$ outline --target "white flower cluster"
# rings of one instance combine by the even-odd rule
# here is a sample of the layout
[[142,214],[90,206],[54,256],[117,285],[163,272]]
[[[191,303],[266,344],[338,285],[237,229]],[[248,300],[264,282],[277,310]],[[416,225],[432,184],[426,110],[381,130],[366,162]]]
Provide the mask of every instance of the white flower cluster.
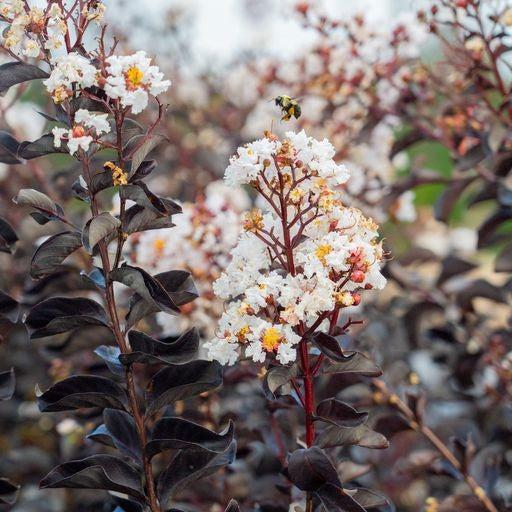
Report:
[[90,63],[88,59],[72,51],[71,53],[60,56],[56,59],[54,67],[49,78],[43,82],[47,90],[52,96],[55,102],[60,103],[67,99],[73,95],[73,85],[81,89],[91,87],[98,84],[98,70]]
[[[131,109],[132,113],[137,114],[147,107],[150,94],[155,97],[166,91],[172,83],[165,79],[157,66],[151,65],[151,60],[144,51],[139,51],[132,55],[124,56],[113,55],[103,59],[105,62],[93,62],[88,58],[75,52],[58,53],[59,48],[64,48],[65,37],[69,36],[68,20],[73,18],[69,12],[64,12],[58,3],[52,3],[45,9],[36,6],[29,7],[28,2],[20,0],[3,0],[0,4],[0,17],[9,24],[4,33],[3,46],[15,54],[35,58],[45,56],[51,63],[51,75],[44,83],[56,103],[60,103],[70,98],[84,89],[97,86],[104,90],[110,99],[119,101],[122,107]],[[106,7],[100,2],[83,2],[83,9],[79,14],[86,27],[91,21],[100,22]]]
[[262,173],[267,180],[275,179],[279,173],[277,167],[272,165],[272,159],[279,155],[281,159],[290,157],[281,149],[292,148],[299,157],[299,163],[316,173],[317,181],[305,182],[302,186],[294,189],[296,193],[327,187],[335,187],[346,182],[350,176],[344,165],[339,165],[334,162],[335,149],[327,139],[320,141],[307,136],[304,130],[299,133],[287,132],[288,139],[284,144],[273,138],[263,138],[238,149],[237,154],[230,159],[230,163],[225,172],[226,183],[230,186],[234,186],[251,183],[259,178]]
[[0,5],[0,16],[10,24],[4,33],[3,45],[16,55],[37,58],[43,50],[48,51],[55,50],[61,47],[63,43],[63,36],[67,33],[67,29],[62,10],[57,3],[52,3],[48,10],[36,6],[28,8],[27,3],[21,0],[3,0]]
[[139,113],[147,107],[150,94],[155,97],[166,91],[171,84],[170,80],[163,80],[163,75],[157,66],[151,65],[151,60],[144,51],[139,51],[132,55],[126,56],[111,56],[106,59],[104,72],[97,68],[86,58],[75,53],[71,53],[57,58],[50,76],[44,83],[51,94],[55,102],[59,103],[71,97],[74,93],[73,86],[83,89],[95,85],[103,88],[108,97],[114,100],[119,100],[122,107],[131,109],[133,114]]
[[175,225],[171,230],[167,229],[147,231],[131,237],[126,254],[131,263],[150,269],[154,274],[172,269],[185,269],[191,273],[199,293],[199,298],[184,307],[180,316],[157,314],[157,320],[166,335],[174,335],[196,326],[207,340],[214,335],[215,324],[223,313],[223,301],[214,295],[212,285],[229,263],[232,251],[242,230],[242,212],[250,206],[249,196],[242,190],[233,190],[220,181],[216,181],[207,186],[202,197],[198,198],[194,203],[186,202],[182,205],[182,213],[172,218]]
[[[335,27],[318,34],[318,40],[296,58],[277,61],[266,59],[236,68],[227,79],[227,93],[245,106],[253,106],[242,131],[247,136],[252,137],[268,124],[269,115],[276,115],[275,106],[266,99],[284,93],[301,96],[302,117],[296,123],[314,136],[327,136],[337,149],[351,172],[352,178],[347,187],[346,202],[359,208],[380,222],[391,216],[400,221],[411,222],[416,216],[412,195],[404,196],[392,205],[384,201],[397,177],[397,169],[390,157],[398,120],[394,115],[411,83],[421,81],[424,72],[418,64],[419,53],[428,35],[424,25],[410,15],[401,15],[383,29],[359,16],[336,22]],[[236,95],[237,87],[243,95],[243,99]],[[244,83],[243,91],[238,85]]]
[[250,184],[267,200],[267,211],[254,210],[246,215],[244,224],[245,232],[240,236],[231,261],[226,270],[214,284],[214,292],[221,298],[230,302],[220,321],[216,337],[205,344],[210,358],[218,360],[223,364],[233,364],[242,355],[262,364],[269,356],[284,364],[295,360],[297,346],[305,330],[337,309],[358,305],[361,299],[359,291],[363,289],[382,288],[386,282],[379,269],[383,254],[381,244],[377,242],[377,225],[355,208],[343,206],[338,187],[347,181],[349,176],[346,168],[333,162],[335,150],[327,140],[318,141],[302,133],[289,132],[282,142],[268,132],[264,138],[238,149],[226,171],[225,178],[230,185]]
[[85,109],[80,109],[75,113],[74,120],[74,124],[71,129],[58,127],[53,128],[52,132],[54,136],[54,144],[56,148],[60,148],[63,140],[66,142],[70,154],[75,154],[80,148],[84,151],[88,151],[91,143],[99,138],[103,134],[110,132],[111,128],[107,118],[107,114],[98,114],[92,113]]

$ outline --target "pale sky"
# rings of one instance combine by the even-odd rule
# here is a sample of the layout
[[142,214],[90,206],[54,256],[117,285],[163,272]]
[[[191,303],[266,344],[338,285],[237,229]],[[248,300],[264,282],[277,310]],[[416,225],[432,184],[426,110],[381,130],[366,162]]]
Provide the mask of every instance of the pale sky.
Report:
[[[309,41],[302,30],[298,28],[297,18],[290,15],[291,7],[296,4],[296,0],[151,0],[143,3],[131,0],[110,0],[108,3],[111,21],[122,24],[135,40],[138,47],[157,53],[172,51],[172,34],[168,33],[164,39],[158,35],[166,25],[165,14],[168,10],[183,7],[185,13],[179,26],[186,27],[188,49],[200,65],[216,66],[229,62],[231,58],[243,51],[276,54],[287,56],[300,51]],[[397,14],[416,9],[423,0],[316,0],[332,17],[341,17],[358,12],[363,13],[367,18],[383,23]]]

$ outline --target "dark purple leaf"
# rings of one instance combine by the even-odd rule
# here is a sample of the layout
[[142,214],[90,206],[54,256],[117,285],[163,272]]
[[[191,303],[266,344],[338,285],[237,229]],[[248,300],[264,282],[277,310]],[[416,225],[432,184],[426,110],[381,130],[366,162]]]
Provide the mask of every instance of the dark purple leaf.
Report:
[[223,432],[217,433],[198,424],[184,419],[173,417],[165,417],[158,421],[155,426],[152,433],[151,439],[146,446],[146,453],[150,458],[161,452],[169,449],[199,451],[205,451],[219,453],[226,451],[233,440],[234,434],[234,424],[230,421],[228,426]]
[[263,391],[269,400],[274,400],[277,396],[277,392],[284,394],[288,394],[292,391],[288,386],[285,390],[284,388],[290,381],[292,378],[296,378],[300,373],[300,368],[298,364],[295,364],[289,367],[280,365],[269,368],[263,379]]
[[498,303],[507,303],[507,298],[506,293],[503,287],[494,285],[482,279],[477,279],[472,281],[462,290],[458,293],[456,299],[461,308],[465,310],[472,310],[472,303],[475,298],[485,298]]
[[341,348],[340,344],[336,338],[325,333],[321,332],[316,332],[311,338],[311,340],[316,347],[327,357],[332,360],[337,362],[344,361],[348,360],[355,356],[355,352],[349,355],[345,355]]
[[34,189],[23,189],[18,192],[17,196],[13,198],[13,202],[21,206],[29,206],[38,210],[40,217],[36,216],[35,219],[38,223],[43,224],[51,220],[58,220],[58,217],[63,214],[63,209],[46,195]]
[[330,426],[326,428],[318,435],[317,440],[318,447],[327,448],[341,446],[345,446],[356,445],[367,448],[374,449],[386,449],[389,445],[387,439],[381,434],[371,429],[365,423],[356,427],[350,427]]
[[15,376],[14,371],[11,367],[11,370],[4,372],[0,372],[0,400],[2,401],[11,399],[14,393],[15,389]]
[[82,241],[84,247],[91,255],[94,249],[99,242],[109,238],[111,236],[116,233],[121,224],[120,220],[114,217],[109,212],[104,212],[89,220],[83,230]]
[[178,305],[174,302],[172,297],[160,282],[144,270],[138,267],[135,267],[124,264],[124,265],[110,273],[110,278],[121,283],[135,291],[138,296],[139,296],[154,309],[158,311],[164,311],[170,313],[174,313],[179,312]]
[[373,429],[378,432],[387,438],[390,438],[397,434],[401,432],[410,430],[411,428],[408,422],[398,414],[390,414],[381,417],[378,419]]
[[325,400],[324,400],[318,404],[316,413],[317,419],[324,421],[331,424],[343,427],[354,427],[360,425],[366,421],[368,417],[368,413],[364,412],[359,412],[349,405],[335,398],[330,398]]
[[229,503],[224,512],[240,512],[240,508],[237,502],[236,501],[232,499]]
[[443,260],[442,265],[442,270],[436,284],[441,285],[446,281],[453,277],[470,271],[477,267],[477,265],[467,261],[459,258],[455,256],[448,256]]
[[4,318],[8,320],[12,323],[16,323],[18,320],[20,307],[18,302],[14,299],[1,290],[0,291],[0,318]]
[[382,373],[381,369],[370,359],[360,352],[346,354],[351,358],[326,366],[324,373],[327,374],[351,374],[369,377],[377,377],[383,374]]
[[326,483],[318,489],[315,494],[320,500],[325,509],[330,512],[366,512],[365,508],[363,507],[345,490],[341,486],[330,483]]
[[156,160],[144,160],[140,165],[134,174],[130,178],[130,182],[135,182],[150,175],[156,167],[157,164]]
[[167,217],[180,212],[181,208],[173,202],[169,200],[164,201],[150,191],[148,187],[143,182],[139,181],[137,182],[121,186],[119,190],[121,199],[134,201],[138,205],[149,210],[159,216],[165,216]]
[[197,355],[200,338],[198,330],[194,328],[177,337],[171,337],[160,340],[155,339],[141,332],[133,330],[129,332],[128,336],[131,348],[131,352],[120,356],[120,360],[123,364],[127,365],[135,363],[154,364],[181,364],[191,362]]
[[115,346],[109,346],[104,345],[97,347],[93,352],[100,357],[105,363],[111,372],[116,375],[123,376],[125,375],[126,369],[123,365],[120,360],[120,351],[119,347]]
[[131,155],[131,174],[133,175],[139,168],[150,152],[154,149],[162,142],[167,139],[165,136],[158,134],[148,137],[148,134],[142,134],[134,137],[129,143],[125,151]]
[[0,504],[4,504],[11,505],[15,503],[17,499],[18,493],[20,486],[14,483],[6,478],[0,478]]
[[61,265],[66,258],[82,246],[81,237],[80,233],[67,231],[52,236],[46,240],[39,246],[34,255],[31,262],[31,267],[30,274],[32,278],[39,279],[58,271]]
[[66,148],[62,146],[59,148],[55,147],[54,142],[54,135],[50,133],[44,135],[34,141],[25,141],[20,143],[18,150],[18,157],[29,160],[50,154],[59,153],[68,153]]
[[435,218],[446,223],[449,219],[455,205],[464,191],[476,178],[474,176],[469,178],[461,179],[454,181],[446,187],[437,200],[434,206]]
[[170,506],[170,502],[175,492],[181,488],[197,480],[211,475],[222,468],[230,464],[234,461],[236,453],[236,443],[234,440],[225,451],[219,454],[212,452],[207,452],[179,451],[170,463],[168,467],[162,472],[158,479],[157,487],[159,500],[165,508]]
[[192,397],[219,387],[222,383],[222,367],[217,361],[208,361],[198,360],[182,365],[171,365],[160,370],[153,378],[151,385],[151,390],[148,394],[148,412],[152,413],[165,406],[186,398]]
[[71,331],[77,328],[94,325],[99,326],[108,326],[108,320],[105,312],[102,306],[93,300],[81,298],[55,297],[43,301],[32,308],[25,320],[25,324],[29,331],[30,339],[35,339]]
[[97,489],[112,491],[126,494],[144,502],[145,498],[141,483],[141,475],[135,467],[114,456],[108,455],[95,455],[84,459],[67,462],[54,468],[40,483],[41,489],[52,488]]
[[[194,300],[199,296],[189,272],[178,270],[170,271],[155,275],[152,280],[156,280],[168,295],[176,306],[181,306]],[[126,319],[130,328],[147,315],[160,311],[161,309],[153,304],[156,302],[152,296],[150,301],[143,298],[140,294],[136,293],[132,298],[130,302],[130,309]]]
[[90,375],[80,375],[69,377],[55,384],[38,397],[38,404],[41,412],[56,412],[72,410],[83,408],[92,408],[96,407],[118,409],[124,409],[127,403],[127,398],[124,389],[118,384],[107,378]]
[[140,440],[133,416],[127,412],[114,409],[105,409],[103,413],[104,425],[107,431],[112,438],[113,443],[123,454],[133,458],[138,464],[141,460],[141,449]]
[[289,458],[287,472],[290,479],[299,489],[310,492],[318,489],[326,483],[330,483],[338,486],[342,486],[335,468],[323,450],[316,446],[305,449],[299,449],[293,452]]
[[4,131],[0,131],[0,162],[5,164],[12,165],[18,164],[23,162],[17,157],[18,153],[19,143],[12,135]]
[[10,224],[4,219],[0,217],[0,252],[12,253],[15,243],[19,240],[14,230]]
[[501,238],[508,239],[508,235],[500,235],[497,231],[504,223],[512,219],[512,208],[508,207],[502,207],[496,211],[489,217],[484,222],[478,229],[478,248],[482,248],[487,247],[501,240]]
[[18,84],[38,79],[48,78],[48,73],[41,69],[33,65],[16,61],[7,63],[0,65],[0,94],[6,91],[11,87]]

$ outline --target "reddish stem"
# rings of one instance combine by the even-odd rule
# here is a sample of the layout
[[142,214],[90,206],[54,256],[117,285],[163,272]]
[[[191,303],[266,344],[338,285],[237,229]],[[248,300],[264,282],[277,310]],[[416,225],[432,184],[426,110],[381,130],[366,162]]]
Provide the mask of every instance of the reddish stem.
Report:
[[310,367],[308,344],[306,340],[302,340],[300,343],[300,355],[304,378],[304,403],[306,432],[306,443],[308,448],[314,444],[315,433],[314,418],[314,409],[315,405],[314,392],[314,377]]

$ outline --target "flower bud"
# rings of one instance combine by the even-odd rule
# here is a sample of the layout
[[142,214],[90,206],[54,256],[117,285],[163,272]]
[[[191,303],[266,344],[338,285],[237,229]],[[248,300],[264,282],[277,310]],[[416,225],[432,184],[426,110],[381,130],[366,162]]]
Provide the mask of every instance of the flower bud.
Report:
[[352,272],[351,277],[351,281],[355,282],[356,283],[362,283],[365,279],[365,274],[363,271],[359,270],[356,270]]

